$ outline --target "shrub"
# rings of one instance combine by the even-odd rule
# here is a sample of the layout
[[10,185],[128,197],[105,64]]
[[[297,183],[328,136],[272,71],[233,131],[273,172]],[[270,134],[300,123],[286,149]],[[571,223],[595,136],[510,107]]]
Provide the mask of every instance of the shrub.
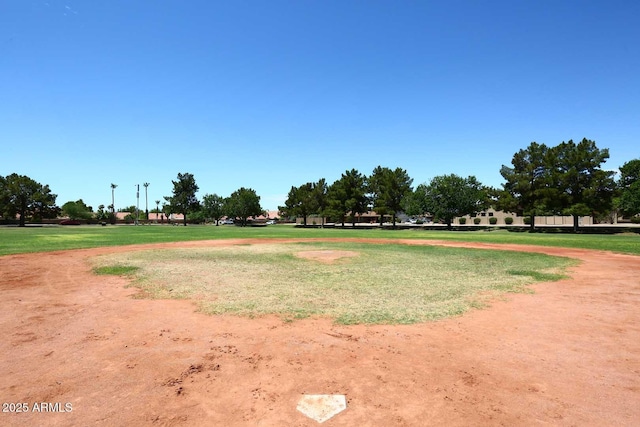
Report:
[[464,225],[462,224],[466,224],[466,218],[462,217],[463,218],[459,218],[459,224]]
[[513,222],[513,218],[511,217],[505,217],[504,222],[506,223],[504,224],[511,225]]
[[640,218],[639,216],[635,216],[630,219],[631,223],[638,224],[640,224]]
[[523,219],[524,224],[528,225],[531,224],[531,217],[529,216],[525,216]]
[[476,217],[475,219],[474,217],[474,224],[477,225],[481,223],[481,218]]
[[497,218],[495,217],[490,217],[489,220],[490,224],[493,225],[497,224]]

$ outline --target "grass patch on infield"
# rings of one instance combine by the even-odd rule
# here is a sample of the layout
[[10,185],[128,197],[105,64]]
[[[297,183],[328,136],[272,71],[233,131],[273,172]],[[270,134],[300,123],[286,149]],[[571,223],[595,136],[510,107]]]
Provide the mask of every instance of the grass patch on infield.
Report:
[[214,314],[232,314],[244,316],[279,315],[285,320],[317,316],[329,316],[339,323],[405,324],[436,320],[461,314],[470,309],[484,306],[487,301],[505,292],[522,292],[530,289],[526,286],[536,282],[562,279],[567,266],[575,265],[575,260],[538,254],[484,250],[388,244],[302,242],[290,244],[265,244],[219,247],[152,250],[98,256],[93,259],[96,268],[135,267],[133,285],[141,289],[141,296],[155,298],[183,298],[195,300],[203,312]]
[[103,266],[94,268],[93,271],[95,274],[102,275],[123,275],[127,276],[132,275],[137,272],[140,268],[136,266],[120,265],[112,265],[110,266]]

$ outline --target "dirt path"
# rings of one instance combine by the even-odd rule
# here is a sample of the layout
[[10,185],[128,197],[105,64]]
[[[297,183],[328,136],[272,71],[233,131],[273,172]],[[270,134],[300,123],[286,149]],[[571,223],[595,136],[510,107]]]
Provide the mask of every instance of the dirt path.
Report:
[[[487,308],[440,322],[407,326],[337,326],[323,318],[284,323],[275,317],[252,319],[198,314],[190,301],[141,300],[130,298],[135,290],[125,288],[125,278],[92,275],[86,258],[98,254],[149,248],[229,245],[240,241],[218,241],[108,248],[0,257],[1,326],[0,355],[0,395],[4,403],[27,403],[29,413],[0,413],[0,425],[114,426],[118,425],[295,426],[319,425],[296,411],[296,404],[303,393],[345,393],[349,408],[322,426],[556,425],[627,426],[640,424],[640,257],[582,250],[411,240],[403,243],[526,250],[581,259],[570,280],[534,285],[535,294],[513,294]],[[72,412],[33,412],[40,402],[52,403],[48,409]]]

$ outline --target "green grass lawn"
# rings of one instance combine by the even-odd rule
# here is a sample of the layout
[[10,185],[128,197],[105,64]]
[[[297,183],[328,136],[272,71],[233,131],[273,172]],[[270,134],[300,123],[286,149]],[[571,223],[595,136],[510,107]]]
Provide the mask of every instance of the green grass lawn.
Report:
[[389,238],[418,239],[434,239],[460,241],[495,243],[528,244],[534,245],[605,250],[640,255],[640,235],[600,235],[552,233],[523,233],[509,232],[505,230],[460,232],[452,231],[395,230],[301,229],[285,225],[279,225],[263,227],[208,226],[196,226],[180,227],[179,226],[84,226],[30,227],[23,228],[11,227],[0,227],[0,255],[83,248],[165,242],[236,238],[303,238],[326,237]]
[[[520,292],[526,290],[526,285],[539,281],[549,281],[561,279],[565,268],[577,262],[569,259],[538,254],[512,252],[508,254],[485,250],[387,244],[304,242],[303,243],[244,245],[224,247],[165,249],[103,255],[92,259],[95,271],[104,274],[125,274],[133,277],[133,284],[142,290],[141,296],[153,298],[186,298],[196,301],[204,312],[212,314],[228,313],[246,316],[277,314],[288,320],[313,316],[328,316],[342,324],[365,323],[388,324],[424,322],[461,314],[473,307],[482,307],[486,300],[506,292]],[[310,251],[329,253],[349,252],[350,257],[340,258],[330,265],[317,260],[303,258],[299,255]]]

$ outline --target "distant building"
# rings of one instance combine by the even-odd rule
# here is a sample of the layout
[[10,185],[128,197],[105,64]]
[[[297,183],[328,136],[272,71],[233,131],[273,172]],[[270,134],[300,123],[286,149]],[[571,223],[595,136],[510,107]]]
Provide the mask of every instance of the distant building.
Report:
[[[468,215],[464,216],[467,225],[475,225],[476,221],[478,225],[506,225],[505,218],[512,218],[512,225],[525,225],[524,219],[525,217],[512,213],[490,208],[479,212],[474,215]],[[573,225],[573,216],[535,216],[535,225]],[[578,218],[581,226],[589,225],[593,225],[593,218],[590,216],[583,216]],[[454,219],[453,224],[459,224],[459,217]],[[491,218],[495,218],[495,224],[491,224]]]
[[[148,220],[152,222],[162,222],[167,221],[167,216],[162,213],[157,213],[149,212],[148,216]],[[116,212],[116,217],[117,221],[126,221],[126,217],[130,215],[135,219],[136,212]],[[172,221],[182,221],[185,215],[181,214],[170,214],[168,218]],[[140,220],[142,221],[144,218],[144,211],[140,210]]]

